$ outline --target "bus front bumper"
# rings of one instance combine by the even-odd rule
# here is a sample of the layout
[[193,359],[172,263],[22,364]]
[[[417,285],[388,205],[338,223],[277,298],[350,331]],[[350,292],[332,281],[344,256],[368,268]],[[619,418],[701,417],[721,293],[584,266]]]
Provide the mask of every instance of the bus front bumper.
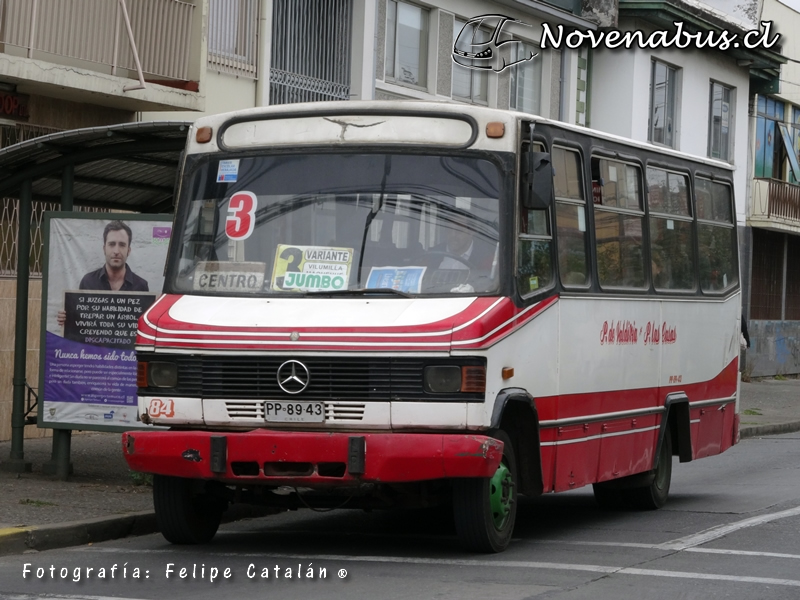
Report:
[[239,484],[330,486],[369,482],[394,483],[465,477],[491,477],[496,472],[503,455],[503,443],[491,437],[468,434],[376,433],[335,433],[256,430],[247,432],[228,433],[197,431],[124,432],[122,440],[124,454],[130,468],[134,471],[196,479],[210,479]]

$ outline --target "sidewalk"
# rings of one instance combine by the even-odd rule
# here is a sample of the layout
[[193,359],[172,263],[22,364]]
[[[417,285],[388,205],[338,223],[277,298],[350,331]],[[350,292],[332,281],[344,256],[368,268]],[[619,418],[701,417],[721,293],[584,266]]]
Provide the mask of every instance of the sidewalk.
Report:
[[[157,529],[152,507],[152,488],[143,482],[143,478],[129,471],[122,454],[119,434],[77,434],[72,436],[71,453],[74,473],[67,482],[42,474],[42,464],[50,460],[51,442],[50,438],[24,440],[25,460],[33,463],[33,472],[20,475],[0,472],[0,555],[20,553],[30,549],[41,550],[153,532]],[[741,384],[741,439],[800,431],[800,379],[768,380]],[[7,459],[10,452],[10,442],[0,442],[0,461]]]

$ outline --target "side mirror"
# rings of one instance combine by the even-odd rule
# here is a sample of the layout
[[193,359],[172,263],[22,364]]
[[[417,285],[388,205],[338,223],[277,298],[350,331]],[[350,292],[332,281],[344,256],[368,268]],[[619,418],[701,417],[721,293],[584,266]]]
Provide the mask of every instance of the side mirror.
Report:
[[523,157],[526,176],[525,181],[523,204],[526,209],[547,209],[552,205],[553,183],[553,172],[549,153],[541,152],[527,152]]

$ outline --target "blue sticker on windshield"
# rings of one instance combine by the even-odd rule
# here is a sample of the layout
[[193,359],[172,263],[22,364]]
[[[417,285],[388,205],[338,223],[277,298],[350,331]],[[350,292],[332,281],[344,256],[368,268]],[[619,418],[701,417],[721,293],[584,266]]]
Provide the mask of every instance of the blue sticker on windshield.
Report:
[[422,280],[426,269],[424,266],[404,267],[398,267],[389,266],[385,267],[373,267],[370,272],[367,282],[366,287],[372,289],[393,289],[408,293],[420,293]]
[[236,182],[238,178],[239,159],[232,160],[221,160],[219,163],[216,181],[228,183]]

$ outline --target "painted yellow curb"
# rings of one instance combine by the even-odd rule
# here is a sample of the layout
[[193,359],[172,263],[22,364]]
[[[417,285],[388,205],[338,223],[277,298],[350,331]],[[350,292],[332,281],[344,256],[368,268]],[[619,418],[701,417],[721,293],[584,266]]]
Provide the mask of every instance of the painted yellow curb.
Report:
[[27,532],[31,531],[35,529],[35,527],[26,527],[16,527],[6,528],[0,529],[0,537],[8,536],[20,533],[21,532]]

